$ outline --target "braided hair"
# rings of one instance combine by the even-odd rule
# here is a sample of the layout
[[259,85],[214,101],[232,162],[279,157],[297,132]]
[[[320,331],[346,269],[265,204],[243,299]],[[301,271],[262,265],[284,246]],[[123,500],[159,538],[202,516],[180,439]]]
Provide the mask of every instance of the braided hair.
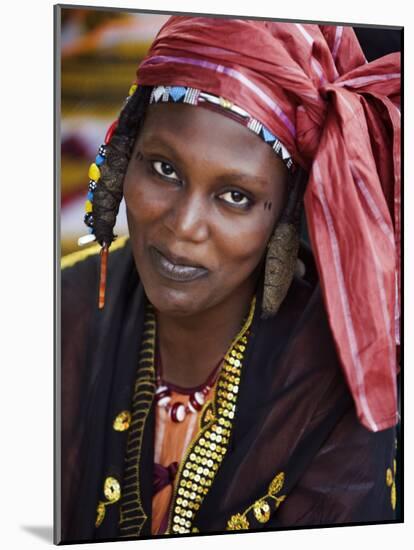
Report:
[[93,231],[97,240],[100,244],[110,246],[115,237],[113,231],[123,194],[123,182],[131,155],[136,137],[142,127],[152,87],[146,86],[139,86],[127,100],[120,114],[116,128],[105,148],[105,161],[100,168],[100,178],[93,195]]

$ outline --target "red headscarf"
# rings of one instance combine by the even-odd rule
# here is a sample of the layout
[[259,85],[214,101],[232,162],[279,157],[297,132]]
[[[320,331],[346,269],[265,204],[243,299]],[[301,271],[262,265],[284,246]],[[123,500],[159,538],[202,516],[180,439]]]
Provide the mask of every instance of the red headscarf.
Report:
[[359,418],[363,425],[374,432],[397,424],[396,355],[399,321],[400,172],[400,53],[393,53],[367,64],[352,27],[217,18],[172,16],[163,26],[138,70],[138,82],[143,85],[183,85],[221,96],[235,103],[261,122],[282,141],[293,157],[309,174],[305,203],[308,226],[330,324],[347,380],[355,401]]

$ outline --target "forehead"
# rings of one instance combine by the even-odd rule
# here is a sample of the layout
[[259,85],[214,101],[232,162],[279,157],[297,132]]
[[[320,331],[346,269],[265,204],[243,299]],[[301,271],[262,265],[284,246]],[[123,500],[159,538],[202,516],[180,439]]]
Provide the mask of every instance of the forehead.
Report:
[[262,176],[267,174],[270,178],[287,176],[287,170],[283,163],[269,145],[265,143],[249,129],[239,122],[218,111],[203,107],[181,104],[166,103],[149,105],[144,124],[138,140],[141,144],[148,145],[160,143],[172,147],[176,153],[202,161],[213,163],[218,167],[222,165],[251,173],[258,172]]

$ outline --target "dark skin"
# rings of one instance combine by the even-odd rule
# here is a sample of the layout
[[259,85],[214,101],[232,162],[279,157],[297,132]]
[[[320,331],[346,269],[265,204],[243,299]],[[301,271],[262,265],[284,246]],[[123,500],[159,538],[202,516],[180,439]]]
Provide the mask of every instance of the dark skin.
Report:
[[[164,380],[182,387],[193,387],[204,383],[213,369],[226,352],[249,308],[268,241],[285,203],[287,190],[287,169],[271,148],[240,123],[209,109],[180,104],[150,105],[141,133],[137,138],[124,182],[124,191],[132,249],[136,265],[147,296],[156,311],[158,335]],[[154,259],[160,252],[168,265],[191,266],[190,270],[202,273],[192,280],[177,280],[162,271]]]

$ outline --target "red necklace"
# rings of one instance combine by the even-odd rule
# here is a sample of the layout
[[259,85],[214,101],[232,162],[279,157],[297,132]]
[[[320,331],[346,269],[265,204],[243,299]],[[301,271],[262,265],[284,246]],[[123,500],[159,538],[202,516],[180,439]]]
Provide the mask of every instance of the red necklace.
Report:
[[[222,357],[204,384],[195,388],[184,390],[167,382],[162,379],[162,365],[160,355],[158,352],[156,355],[157,379],[157,386],[155,394],[155,399],[158,406],[165,408],[171,419],[175,422],[183,422],[188,413],[196,413],[200,411],[205,403],[206,397],[214,383],[218,374],[219,367],[224,359]],[[181,393],[189,393],[190,397],[186,406],[180,400],[171,405],[171,392],[175,390]]]

